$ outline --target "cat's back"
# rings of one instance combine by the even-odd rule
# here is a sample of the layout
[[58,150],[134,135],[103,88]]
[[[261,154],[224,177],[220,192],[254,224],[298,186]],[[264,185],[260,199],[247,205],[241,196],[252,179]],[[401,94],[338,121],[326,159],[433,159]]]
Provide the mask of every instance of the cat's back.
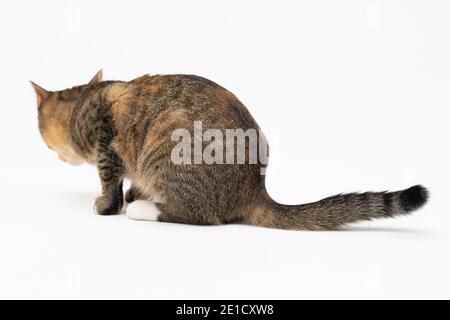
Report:
[[144,92],[154,91],[156,89],[173,90],[177,88],[180,89],[185,89],[193,93],[195,92],[197,93],[209,87],[212,88],[219,88],[224,89],[216,83],[206,78],[200,76],[188,74],[161,74],[151,75],[147,74],[129,81],[128,83],[133,85],[138,89]]
[[144,75],[129,82],[133,90],[136,104],[147,109],[146,111],[152,113],[159,113],[171,109],[181,109],[185,110],[193,121],[201,120],[206,127],[221,129],[224,128],[240,128],[245,129],[258,127],[255,121],[247,109],[235,95],[215,82],[200,76],[185,74],[176,74],[172,75]]

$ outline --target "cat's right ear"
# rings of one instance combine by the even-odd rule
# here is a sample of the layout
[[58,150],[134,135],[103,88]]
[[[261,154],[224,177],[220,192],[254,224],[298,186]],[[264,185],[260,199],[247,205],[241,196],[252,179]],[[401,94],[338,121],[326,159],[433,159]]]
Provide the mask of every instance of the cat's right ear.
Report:
[[41,105],[42,101],[48,98],[50,94],[50,92],[41,87],[35,83],[31,81],[30,82],[35,91],[37,100],[37,105],[38,107]]

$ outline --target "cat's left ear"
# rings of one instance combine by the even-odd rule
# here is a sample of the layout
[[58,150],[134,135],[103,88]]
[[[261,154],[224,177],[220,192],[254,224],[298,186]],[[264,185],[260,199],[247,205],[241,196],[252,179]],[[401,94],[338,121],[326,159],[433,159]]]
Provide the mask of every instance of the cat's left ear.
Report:
[[35,91],[37,99],[37,105],[39,108],[42,102],[42,101],[48,98],[50,94],[50,92],[43,88],[31,81],[30,82]]
[[92,84],[97,83],[102,81],[103,73],[103,69],[100,69],[90,81],[88,84]]

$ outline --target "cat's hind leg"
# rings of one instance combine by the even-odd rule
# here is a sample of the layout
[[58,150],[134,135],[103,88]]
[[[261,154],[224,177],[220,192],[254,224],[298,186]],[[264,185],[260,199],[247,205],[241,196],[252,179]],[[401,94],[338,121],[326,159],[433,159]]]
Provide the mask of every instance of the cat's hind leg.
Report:
[[203,213],[199,210],[192,210],[192,208],[184,208],[176,205],[176,203],[156,203],[156,207],[158,208],[160,213],[158,217],[158,221],[163,222],[184,224],[201,225],[217,225],[222,224],[212,213],[208,214]]
[[126,210],[126,214],[128,218],[135,220],[158,221],[161,214],[161,212],[153,201],[145,200],[135,200],[127,206]]
[[127,217],[134,220],[167,222],[184,224],[205,225],[216,225],[221,223],[215,219],[206,219],[200,216],[191,214],[187,212],[174,212],[172,206],[162,203],[158,203],[148,200],[136,200],[127,205],[126,212]]

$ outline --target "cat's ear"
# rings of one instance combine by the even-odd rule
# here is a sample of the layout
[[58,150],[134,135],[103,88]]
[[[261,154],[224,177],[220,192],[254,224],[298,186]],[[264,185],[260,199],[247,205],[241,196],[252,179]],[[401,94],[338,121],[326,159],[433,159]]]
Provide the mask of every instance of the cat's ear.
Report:
[[38,107],[41,105],[42,101],[48,98],[50,94],[50,92],[31,81],[30,82],[35,91],[37,100],[37,105]]
[[88,84],[92,84],[97,83],[102,81],[103,73],[103,69],[100,69],[90,81]]

